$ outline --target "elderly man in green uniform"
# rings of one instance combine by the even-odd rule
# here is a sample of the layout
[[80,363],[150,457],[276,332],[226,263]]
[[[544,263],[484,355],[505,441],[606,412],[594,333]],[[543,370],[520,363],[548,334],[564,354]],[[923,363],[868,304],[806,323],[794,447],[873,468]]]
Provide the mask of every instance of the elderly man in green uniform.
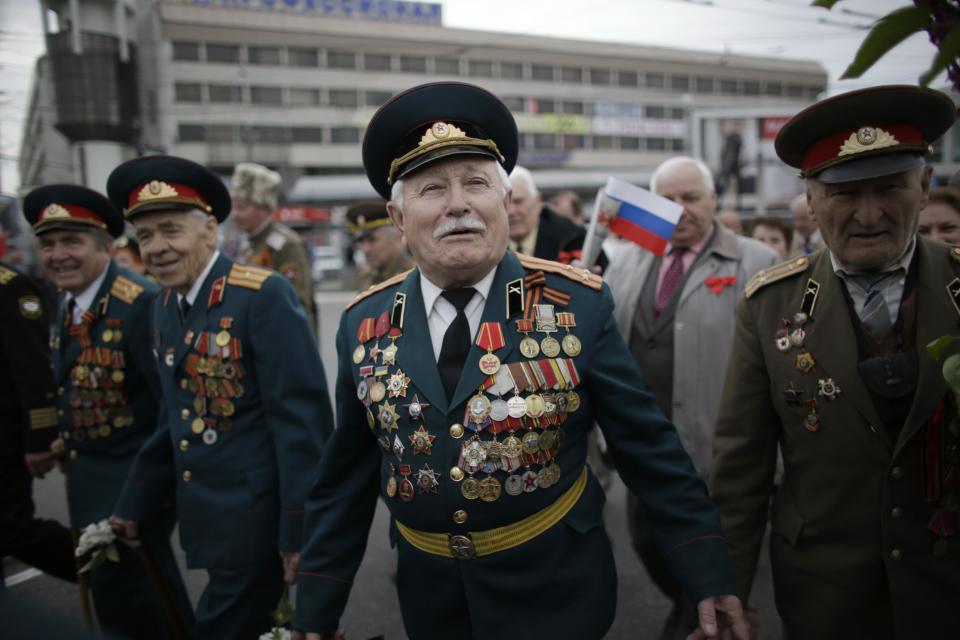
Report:
[[76,581],[76,568],[70,531],[56,521],[36,518],[32,494],[32,477],[42,477],[55,466],[57,454],[50,449],[57,436],[57,421],[49,342],[49,317],[39,288],[34,282],[5,263],[0,263],[0,559],[10,556],[64,580]]
[[294,627],[317,637],[335,633],[363,552],[379,495],[389,505],[398,552],[397,586],[406,632],[411,639],[451,638],[499,640],[524,636],[596,640],[611,626],[616,607],[616,571],[602,516],[603,489],[585,464],[587,433],[599,422],[626,484],[639,495],[666,560],[701,612],[699,636],[733,632],[742,639],[748,635],[739,600],[735,597],[719,523],[704,487],[674,430],[646,392],[612,315],[613,298],[598,276],[579,268],[508,252],[509,171],[519,152],[516,124],[507,106],[487,91],[468,84],[445,82],[415,87],[394,97],[372,117],[363,144],[364,167],[374,188],[387,199],[391,218],[407,239],[418,268],[359,295],[343,315],[338,338],[337,424],[308,503]]
[[357,289],[363,290],[380,283],[400,273],[406,272],[415,265],[407,251],[401,234],[391,221],[387,212],[386,200],[371,200],[356,203],[350,206],[346,214],[347,225],[367,264],[358,276]]
[[960,444],[955,396],[947,390],[941,366],[928,352],[927,345],[944,335],[956,334],[960,312],[960,250],[916,237],[918,214],[927,201],[932,169],[923,161],[931,146],[954,122],[956,110],[951,98],[939,92],[905,85],[865,89],[829,98],[797,114],[782,129],[775,142],[778,155],[806,179],[808,201],[828,248],[760,272],[750,282],[740,306],[715,440],[712,494],[720,511],[742,599],[748,597],[767,520],[779,445],[784,463],[782,482],[773,498],[771,556],[777,606],[789,638],[826,640],[845,638],[898,639],[956,637],[960,624],[960,538],[957,534],[957,509],[960,504]]
[[[143,278],[117,266],[111,259],[113,239],[123,232],[123,218],[102,194],[77,185],[49,185],[32,190],[24,200],[24,213],[39,240],[39,257],[47,277],[63,292],[53,338],[53,368],[56,391],[60,441],[54,445],[66,453],[67,495],[72,526],[77,530],[105,519],[111,514],[136,453],[157,428],[160,388],[149,339],[149,310],[157,287]],[[191,606],[171,550],[170,538],[176,519],[172,502],[160,504],[153,517],[144,524],[149,548],[164,584],[159,592],[139,554],[121,545],[118,562],[105,562],[90,572],[89,581],[98,620],[104,629],[121,636],[169,638],[178,626],[192,623]],[[172,594],[178,620],[164,617],[165,594]]]
[[163,289],[153,300],[149,345],[156,357],[164,402],[156,435],[145,443],[133,466],[112,519],[127,537],[137,537],[138,527],[163,502],[176,497],[180,537],[190,567],[206,569],[209,579],[197,606],[195,636],[202,638],[255,638],[272,626],[271,612],[277,607],[285,582],[293,583],[299,556],[304,499],[320,465],[322,447],[333,426],[322,363],[304,311],[290,283],[274,271],[235,263],[217,250],[217,226],[230,212],[230,196],[218,177],[198,164],[173,156],[147,156],[119,165],[108,178],[109,197],[133,223],[145,263]]
[[241,163],[236,166],[231,180],[232,218],[240,229],[247,234],[248,244],[237,261],[278,271],[292,284],[307,315],[311,328],[316,336],[316,311],[313,296],[313,283],[309,254],[302,238],[295,231],[273,219],[273,214],[278,205],[281,182],[280,174],[256,163]]

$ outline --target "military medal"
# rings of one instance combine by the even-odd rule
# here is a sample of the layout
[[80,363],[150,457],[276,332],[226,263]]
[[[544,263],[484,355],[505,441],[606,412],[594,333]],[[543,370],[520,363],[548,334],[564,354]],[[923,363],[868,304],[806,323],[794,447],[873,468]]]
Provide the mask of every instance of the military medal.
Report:
[[570,357],[576,357],[581,353],[582,347],[580,340],[570,332],[570,329],[576,326],[575,319],[575,314],[570,312],[558,312],[556,315],[556,325],[565,329],[566,333],[561,342],[561,346],[565,354]]
[[383,450],[386,454],[390,454],[392,451],[391,442],[389,436],[386,434],[380,434],[377,438],[377,443]]
[[538,394],[531,394],[525,398],[525,412],[528,417],[533,418],[539,418],[544,414],[545,404],[543,397]]
[[172,367],[174,363],[174,349],[171,347],[166,350],[164,358],[164,362],[168,367]]
[[394,398],[401,397],[405,398],[408,386],[410,382],[410,378],[404,375],[402,370],[398,370],[389,377],[386,386],[389,397]]
[[431,455],[433,442],[437,436],[431,435],[422,424],[417,430],[408,436],[408,438],[412,445],[413,449],[415,455]]
[[203,442],[208,445],[212,445],[216,443],[218,439],[217,431],[211,428],[204,431],[202,437]]
[[397,460],[402,460],[403,453],[405,448],[402,442],[395,433],[392,446],[392,450],[394,454],[399,459]]
[[368,425],[370,429],[373,429],[375,425],[375,418],[368,405],[366,412]]
[[536,472],[528,469],[521,477],[523,485],[522,490],[528,493],[535,491],[538,486],[538,477]]
[[817,432],[820,428],[820,419],[817,413],[817,403],[815,399],[805,400],[805,406],[808,412],[804,419],[804,427],[811,432]]
[[366,352],[365,346],[363,344],[359,344],[355,349],[352,356],[352,361],[356,364],[361,364],[365,358]]
[[382,430],[389,432],[398,429],[397,422],[399,416],[395,409],[395,405],[391,405],[390,403],[385,403],[379,406],[378,418]]
[[362,320],[358,328],[356,336],[359,343],[353,353],[353,362],[358,365],[362,363],[366,355],[365,343],[374,337],[375,322],[371,316]]
[[368,405],[368,396],[369,388],[368,383],[365,377],[358,382],[357,387],[357,397],[363,404]]
[[815,359],[810,352],[804,350],[797,354],[795,361],[795,365],[800,372],[804,374],[810,373],[814,370],[816,363]]
[[521,341],[519,347],[520,352],[527,358],[534,358],[538,356],[540,352],[540,346],[537,341],[528,335],[533,329],[533,321],[529,319],[519,319],[515,321],[518,332],[525,336]]
[[393,498],[396,496],[398,488],[398,483],[395,476],[395,466],[391,463],[389,464],[390,474],[386,482],[385,493],[389,498]]
[[568,413],[574,413],[579,409],[581,405],[581,401],[579,395],[574,391],[571,390],[566,393],[567,402],[568,406]]
[[191,424],[191,431],[195,434],[200,434],[204,432],[205,428],[205,424],[202,418],[198,417],[193,420]]
[[527,411],[527,405],[524,399],[520,397],[518,392],[515,391],[515,395],[510,398],[507,402],[508,408],[508,415],[515,419],[519,419],[525,416]]
[[386,348],[382,350],[382,365],[395,365],[395,362],[398,350],[394,342],[395,338],[391,338],[391,343]]
[[114,383],[119,384],[123,382],[125,378],[125,375],[122,369],[114,369],[111,374],[111,379]]
[[799,348],[803,346],[805,341],[806,333],[801,327],[798,327],[790,333],[789,338],[790,344],[794,347]]
[[381,402],[386,396],[386,387],[383,382],[377,380],[368,385],[370,400],[375,403]]
[[489,376],[495,375],[501,366],[500,359],[493,352],[502,348],[505,344],[505,338],[503,332],[502,325],[498,322],[483,322],[480,327],[475,344],[482,349],[484,349],[488,352],[479,359],[479,367],[481,372]]
[[504,483],[504,489],[508,495],[517,496],[524,492],[524,483],[521,475],[511,474]]
[[481,392],[470,398],[467,404],[469,419],[473,424],[481,425],[485,422],[489,415],[491,406],[490,400]]
[[508,403],[501,398],[497,398],[491,402],[489,414],[491,419],[496,422],[502,422],[509,417],[509,408]]
[[519,458],[523,451],[523,446],[521,440],[511,433],[501,444],[502,456],[508,458]]
[[417,485],[420,493],[438,493],[439,478],[441,474],[430,468],[429,464],[424,463],[423,468],[417,472]]
[[556,444],[556,432],[552,430],[544,430],[539,437],[539,448],[545,452],[552,450]]
[[468,500],[475,500],[480,496],[479,481],[472,477],[467,477],[462,482],[460,486],[461,490],[461,495]]
[[229,332],[233,322],[233,317],[224,316],[220,320],[221,331],[216,334],[215,339],[216,345],[222,348],[227,347],[230,343],[232,338]]
[[522,443],[522,452],[532,456],[539,451],[539,435],[536,431],[530,430],[525,433],[521,441]]
[[842,391],[830,377],[826,379],[820,379],[818,382],[818,395],[824,397],[830,401],[834,400]]
[[790,382],[787,387],[783,392],[786,399],[787,404],[799,406],[801,403],[801,397],[805,391],[796,387],[793,382]]
[[554,305],[538,304],[534,306],[536,321],[537,331],[548,335],[540,341],[540,348],[544,355],[549,358],[553,358],[559,355],[561,351],[561,346],[559,342],[549,334],[557,331],[556,321],[554,317]]
[[450,469],[449,475],[450,479],[456,482],[460,482],[465,476],[464,471],[457,466],[455,466]]
[[399,469],[402,479],[399,483],[398,493],[401,499],[405,502],[410,502],[414,499],[415,492],[413,484],[408,477],[412,471],[410,465],[400,465]]
[[791,342],[789,328],[790,324],[788,320],[784,319],[782,321],[782,327],[775,335],[775,345],[778,351],[785,353],[789,352],[793,346]]
[[487,458],[487,451],[478,439],[472,439],[462,444],[461,450],[461,458],[468,471],[473,472],[479,470]]
[[549,488],[552,484],[552,475],[548,467],[544,466],[539,471],[537,474],[537,484],[539,488],[544,489]]
[[487,502],[494,502],[500,497],[502,489],[500,483],[492,476],[488,476],[478,483],[479,496],[482,501]]
[[113,333],[112,329],[108,328],[103,331],[101,337],[103,342],[111,342],[113,339]]
[[421,402],[418,398],[417,394],[415,393],[411,402],[402,406],[407,408],[409,416],[412,420],[422,419],[423,410],[431,405],[428,403]]

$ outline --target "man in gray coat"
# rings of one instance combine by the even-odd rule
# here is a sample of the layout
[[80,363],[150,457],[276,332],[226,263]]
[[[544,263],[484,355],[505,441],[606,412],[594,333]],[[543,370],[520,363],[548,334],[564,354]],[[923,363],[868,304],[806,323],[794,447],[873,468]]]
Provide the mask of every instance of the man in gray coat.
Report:
[[[656,398],[663,413],[672,420],[699,473],[706,479],[710,472],[713,432],[733,334],[736,305],[748,281],[756,272],[777,262],[777,254],[760,242],[735,235],[715,221],[717,201],[712,174],[703,162],[689,157],[674,157],[661,164],[651,176],[651,190],[685,207],[664,257],[658,257],[634,244],[617,253],[605,277],[616,301],[615,316],[620,330],[643,375],[647,388]],[[696,607],[685,600],[679,585],[668,572],[662,556],[649,536],[636,497],[628,493],[628,522],[634,547],[655,583],[675,603],[663,631],[661,638],[685,638],[697,625]]]

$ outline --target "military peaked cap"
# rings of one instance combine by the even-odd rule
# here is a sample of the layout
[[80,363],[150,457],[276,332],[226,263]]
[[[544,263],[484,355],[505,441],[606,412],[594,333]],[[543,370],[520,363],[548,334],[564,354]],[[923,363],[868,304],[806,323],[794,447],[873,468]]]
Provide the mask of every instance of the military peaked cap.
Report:
[[124,219],[105,196],[91,189],[79,185],[55,184],[37,188],[28,193],[23,202],[24,215],[37,235],[53,230],[89,230],[93,228],[101,229],[115,238],[124,232]]
[[107,182],[108,194],[111,200],[127,219],[144,212],[162,210],[185,210],[195,208],[214,216],[221,223],[231,212],[230,195],[221,179],[203,166],[183,158],[161,155],[141,157],[121,164],[110,175]]

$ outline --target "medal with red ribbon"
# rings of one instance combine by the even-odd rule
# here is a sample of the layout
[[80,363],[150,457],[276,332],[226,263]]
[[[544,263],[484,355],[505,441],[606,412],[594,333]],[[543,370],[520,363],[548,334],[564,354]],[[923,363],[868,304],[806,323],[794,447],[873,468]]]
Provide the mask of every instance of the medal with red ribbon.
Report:
[[501,366],[500,359],[493,352],[505,346],[505,339],[502,327],[499,322],[484,322],[481,326],[475,344],[488,352],[479,359],[479,367],[481,372],[489,376],[495,375]]
[[375,326],[373,317],[368,317],[361,322],[358,328],[356,336],[359,343],[353,353],[353,361],[356,365],[362,363],[366,355],[365,343],[374,337],[374,332]]

